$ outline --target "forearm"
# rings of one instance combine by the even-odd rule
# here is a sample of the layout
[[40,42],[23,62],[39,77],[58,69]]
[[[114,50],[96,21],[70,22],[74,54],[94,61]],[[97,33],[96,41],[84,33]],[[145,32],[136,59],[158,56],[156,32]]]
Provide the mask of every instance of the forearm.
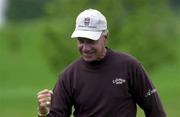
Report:
[[140,102],[139,104],[140,106],[144,111],[146,117],[167,117],[167,116],[164,109],[162,105],[159,97],[157,93],[154,94],[149,97],[141,99],[142,100],[138,102]]

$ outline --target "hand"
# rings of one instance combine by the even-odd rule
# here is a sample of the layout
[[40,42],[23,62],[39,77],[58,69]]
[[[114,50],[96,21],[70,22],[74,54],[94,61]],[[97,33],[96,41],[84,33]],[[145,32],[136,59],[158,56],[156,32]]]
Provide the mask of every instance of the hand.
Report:
[[51,99],[53,92],[51,90],[45,89],[37,93],[37,97],[39,109],[39,113],[43,115],[44,115],[48,114],[50,109],[51,103]]

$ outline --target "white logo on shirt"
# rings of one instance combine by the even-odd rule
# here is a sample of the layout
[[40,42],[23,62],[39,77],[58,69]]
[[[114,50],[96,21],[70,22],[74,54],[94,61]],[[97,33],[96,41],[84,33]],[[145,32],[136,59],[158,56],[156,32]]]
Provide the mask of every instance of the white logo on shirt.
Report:
[[156,92],[158,91],[155,89],[150,90],[150,88],[147,93],[146,92],[145,97],[147,97],[151,95]]
[[122,84],[126,82],[127,81],[121,78],[117,78],[113,80],[112,83],[115,84]]

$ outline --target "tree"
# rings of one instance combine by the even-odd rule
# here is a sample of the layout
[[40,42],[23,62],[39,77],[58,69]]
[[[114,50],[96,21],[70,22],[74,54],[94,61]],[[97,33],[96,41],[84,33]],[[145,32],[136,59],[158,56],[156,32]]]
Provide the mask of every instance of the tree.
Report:
[[12,21],[20,21],[30,19],[38,18],[45,15],[44,9],[44,5],[49,1],[47,0],[9,0],[9,4],[8,7],[9,5],[7,12],[7,18]]

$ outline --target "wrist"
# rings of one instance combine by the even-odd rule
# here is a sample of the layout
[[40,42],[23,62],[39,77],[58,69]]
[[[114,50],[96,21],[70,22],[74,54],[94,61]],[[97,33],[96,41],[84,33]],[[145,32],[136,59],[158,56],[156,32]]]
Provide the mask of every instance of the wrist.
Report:
[[47,113],[40,113],[38,110],[38,115],[41,117],[45,117],[49,114],[49,110]]

